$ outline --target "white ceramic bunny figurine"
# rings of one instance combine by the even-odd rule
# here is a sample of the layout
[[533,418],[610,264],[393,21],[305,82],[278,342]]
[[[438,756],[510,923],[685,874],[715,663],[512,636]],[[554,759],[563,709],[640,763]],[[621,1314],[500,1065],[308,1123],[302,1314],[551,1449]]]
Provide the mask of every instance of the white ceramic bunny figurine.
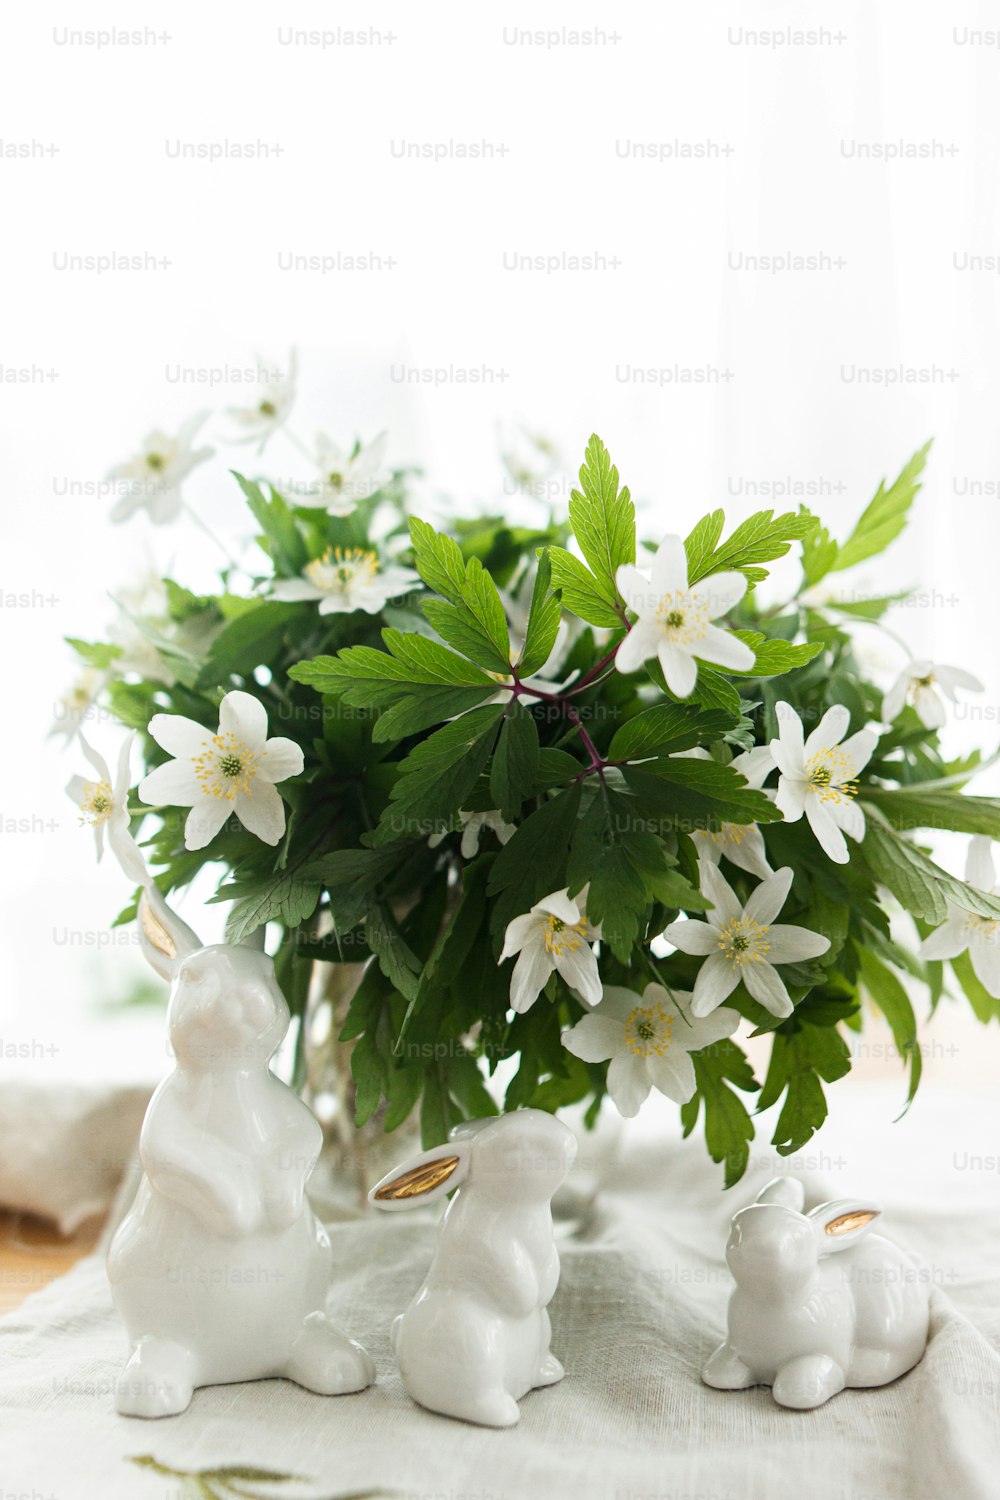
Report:
[[729,1302],[727,1340],[712,1356],[702,1372],[706,1384],[727,1391],[762,1384],[771,1386],[774,1400],[785,1407],[812,1410],[845,1388],[883,1386],[912,1368],[923,1355],[928,1337],[929,1289],[919,1261],[882,1236],[867,1233],[881,1210],[866,1201],[847,1199],[825,1203],[804,1215],[804,1189],[799,1181],[785,1176],[768,1183],[754,1203],[734,1214],[725,1256],[737,1284]]
[[332,1395],[364,1389],[374,1380],[375,1369],[365,1350],[332,1327],[324,1311],[331,1266],[330,1240],[310,1209],[303,1187],[321,1149],[321,1129],[306,1105],[269,1070],[268,1062],[286,1033],[290,1017],[269,957],[251,946],[204,946],[149,883],[140,903],[143,948],[156,971],[173,983],[167,1019],[177,1067],[159,1086],[150,1103],[139,1142],[143,1176],[134,1205],[113,1238],[107,1263],[114,1299],[127,1328],[132,1351],[117,1388],[117,1410],[130,1416],[161,1417],[183,1412],[198,1386],[283,1376],[317,1393]]
[[557,1287],[560,1269],[553,1233],[550,1200],[567,1175],[576,1154],[576,1141],[566,1126],[544,1111],[527,1108],[502,1117],[470,1121],[452,1131],[449,1144],[416,1156],[382,1179],[368,1196],[379,1209],[400,1210],[427,1203],[457,1188],[441,1223],[436,1251],[425,1281],[408,1308],[393,1324],[392,1337],[404,1385],[411,1398],[432,1411],[498,1428],[515,1424],[520,1417],[519,1399],[534,1388],[557,1383],[565,1371],[550,1349],[551,1329],[547,1307]]

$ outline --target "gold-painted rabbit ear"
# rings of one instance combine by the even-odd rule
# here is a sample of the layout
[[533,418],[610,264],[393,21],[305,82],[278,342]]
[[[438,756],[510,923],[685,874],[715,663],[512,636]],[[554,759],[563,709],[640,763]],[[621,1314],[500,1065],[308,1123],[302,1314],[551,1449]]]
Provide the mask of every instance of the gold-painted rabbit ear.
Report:
[[845,1249],[856,1244],[880,1215],[881,1211],[875,1204],[861,1200],[842,1199],[823,1204],[811,1211],[808,1217],[814,1224],[821,1243],[821,1253]]
[[196,934],[170,908],[157,887],[149,886],[141,893],[138,914],[142,948],[147,960],[158,974],[169,982],[173,979],[180,964],[189,954],[199,949],[202,945]]
[[397,1167],[372,1188],[368,1196],[370,1203],[383,1210],[398,1211],[429,1202],[451,1191],[467,1178],[471,1162],[471,1149],[469,1143],[453,1142],[420,1154]]

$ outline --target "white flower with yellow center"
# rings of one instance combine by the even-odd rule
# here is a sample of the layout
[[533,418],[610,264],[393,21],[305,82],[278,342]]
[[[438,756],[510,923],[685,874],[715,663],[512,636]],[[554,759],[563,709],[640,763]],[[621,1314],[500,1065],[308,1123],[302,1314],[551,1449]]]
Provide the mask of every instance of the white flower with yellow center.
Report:
[[692,1098],[697,1082],[690,1054],[732,1035],[741,1021],[737,1011],[719,1008],[708,1018],[696,1018],[691,1011],[691,996],[650,982],[641,997],[627,987],[605,986],[601,1003],[561,1036],[564,1047],[588,1064],[610,1060],[607,1077],[608,1090],[621,1116],[634,1118],[653,1087],[680,1105]]
[[957,703],[956,689],[960,688],[981,693],[984,689],[980,680],[962,669],[935,663],[926,658],[910,661],[884,697],[882,718],[887,723],[892,723],[909,700],[926,728],[939,729],[946,721],[947,714],[944,698]]
[[628,607],[639,617],[615,654],[616,667],[623,672],[636,671],[649,657],[657,656],[670,691],[682,699],[693,691],[697,678],[697,660],[735,671],[747,671],[754,666],[755,655],[741,640],[711,623],[734,607],[743,597],[748,583],[741,572],[721,572],[689,585],[687,559],[682,538],[670,534],[664,538],[651,562],[651,579],[631,565],[621,565],[616,574],[617,585]]
[[215,735],[196,722],[180,715],[158,714],[150,720],[149,733],[174,759],[150,772],[138,786],[139,798],[152,805],[190,806],[185,828],[185,846],[192,851],[205,847],[234,813],[246,829],[271,846],[276,845],[285,832],[285,809],[275,784],[302,772],[304,761],[302,749],[288,738],[268,738],[268,717],[263,704],[251,694],[235,690],[225,695],[220,706],[219,727]]
[[63,736],[67,742],[77,737],[85,723],[102,715],[97,701],[109,681],[109,674],[87,666],[56,703],[53,721],[48,732],[48,738]]
[[325,509],[332,516],[345,517],[351,514],[359,502],[368,498],[384,486],[391,476],[384,466],[385,451],[388,445],[388,432],[382,432],[366,446],[357,441],[351,449],[342,448],[323,433],[318,434],[316,445],[317,464],[320,472],[319,482],[295,498],[297,504]]
[[[717,831],[697,830],[691,834],[699,857],[717,866],[723,856],[735,866],[761,879],[767,879],[773,872],[768,862],[764,838],[758,824],[738,824],[723,822]],[[775,767],[769,746],[759,746],[737,756],[730,762],[732,769],[743,775],[751,788],[761,789],[763,782]],[[710,753],[700,749],[681,753],[689,758],[712,759]]]
[[265,364],[258,358],[258,389],[255,400],[249,406],[227,408],[227,415],[232,417],[240,431],[230,440],[235,443],[248,443],[260,440],[257,453],[262,453],[269,439],[287,420],[293,406],[296,392],[297,356],[294,348],[290,352],[286,371]]
[[[929,960],[953,959],[967,950],[974,973],[993,999],[1000,999],[1000,921],[988,919],[959,909],[949,902],[947,920],[924,940],[919,951],[922,958]],[[991,896],[999,894],[990,838],[982,834],[972,837],[967,855],[966,883]]]
[[[480,811],[474,812],[460,810],[458,815],[462,826],[462,837],[460,845],[460,853],[464,859],[472,859],[478,854],[481,835],[486,830],[492,830],[501,845],[506,845],[516,831],[516,826],[506,821],[499,810]],[[429,836],[427,842],[429,847],[433,849],[439,846],[448,834],[448,829]]]
[[775,802],[787,822],[796,822],[805,814],[818,842],[831,860],[844,865],[850,858],[844,834],[860,843],[865,833],[865,816],[856,801],[858,773],[866,766],[877,744],[878,734],[865,728],[844,740],[851,719],[846,706],[834,705],[824,715],[817,727],[805,739],[802,720],[793,708],[783,701],[775,704],[780,737],[770,742],[771,753],[780,773]]
[[568,896],[568,887],[547,896],[527,913],[513,919],[506,928],[504,945],[499,962],[519,954],[511,979],[510,998],[512,1009],[521,1014],[532,1006],[553,972],[558,971],[567,983],[589,1004],[596,1004],[601,996],[602,988],[596,957],[590,945],[601,938],[601,929],[586,918],[586,900],[589,888],[585,886],[573,899]]
[[783,1019],[792,1013],[793,1004],[775,966],[815,958],[829,951],[829,939],[797,925],[774,925],[787,898],[794,875],[790,867],[784,867],[757,886],[743,907],[717,867],[699,860],[700,886],[703,894],[712,902],[712,911],[704,921],[682,920],[670,924],[662,935],[679,950],[690,955],[707,957],[696,978],[691,1014],[701,1018],[716,1010],[742,981],[750,995],[775,1016]]
[[109,472],[109,478],[128,482],[111,513],[112,522],[124,521],[139,509],[146,509],[153,524],[162,525],[176,520],[182,508],[181,483],[197,465],[211,457],[214,450],[207,448],[194,449],[195,435],[206,420],[207,412],[201,412],[188,419],[172,437],[158,430],[148,434],[139,453]]
[[105,835],[113,853],[129,878],[145,884],[148,878],[144,859],[129,831],[128,797],[131,782],[130,753],[134,735],[129,735],[122,745],[113,779],[107,763],[99,753],[93,749],[81,733],[79,737],[80,746],[94,773],[94,777],[73,776],[67,786],[67,793],[79,810],[81,825],[93,827],[98,861],[104,856]]
[[375,551],[359,548],[339,548],[329,548],[323,555],[306,565],[303,578],[276,581],[271,592],[274,599],[286,601],[319,601],[321,614],[361,611],[371,614],[378,614],[389,601],[419,586],[421,582],[418,574],[409,568],[392,565],[383,568]]

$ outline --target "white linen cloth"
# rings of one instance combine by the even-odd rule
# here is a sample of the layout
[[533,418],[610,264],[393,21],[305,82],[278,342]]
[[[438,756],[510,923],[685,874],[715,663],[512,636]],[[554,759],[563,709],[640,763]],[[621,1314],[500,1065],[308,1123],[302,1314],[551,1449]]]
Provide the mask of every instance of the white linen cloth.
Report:
[[[623,1140],[618,1160],[588,1211],[561,1226],[562,1279],[552,1309],[554,1346],[569,1372],[561,1385],[527,1396],[518,1428],[498,1432],[476,1428],[421,1411],[404,1394],[389,1350],[388,1325],[421,1282],[436,1232],[430,1210],[334,1225],[336,1269],[329,1306],[343,1328],[366,1343],[378,1365],[378,1384],[363,1395],[322,1399],[279,1380],[198,1391],[184,1416],[153,1423],[117,1417],[111,1393],[125,1351],[99,1258],[93,1256],[0,1323],[0,1491],[81,1500],[179,1500],[179,1481],[132,1466],[127,1457],[147,1454],[183,1472],[234,1464],[259,1466],[303,1477],[273,1490],[293,1500],[314,1500],[369,1489],[453,1500],[735,1500],[924,1500],[997,1500],[1000,1447],[1000,1110],[995,1099],[937,1092],[918,1102],[906,1122],[889,1124],[898,1093],[841,1090],[837,1128],[828,1125],[813,1156],[791,1164],[807,1182],[808,1202],[848,1193],[873,1195],[884,1204],[883,1231],[924,1255],[933,1284],[931,1341],[925,1358],[906,1378],[880,1390],[844,1392],[815,1413],[777,1408],[767,1389],[722,1394],[701,1385],[699,1370],[723,1334],[730,1281],[723,1256],[728,1220],[782,1164],[764,1152],[739,1188],[725,1195],[700,1141],[680,1143],[662,1120]],[[601,1155],[583,1146],[585,1173]]]

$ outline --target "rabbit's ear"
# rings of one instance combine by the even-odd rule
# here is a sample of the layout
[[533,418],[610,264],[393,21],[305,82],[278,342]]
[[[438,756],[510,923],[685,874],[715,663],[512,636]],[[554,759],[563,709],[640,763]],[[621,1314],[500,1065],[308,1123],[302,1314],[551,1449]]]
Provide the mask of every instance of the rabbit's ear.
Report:
[[868,1200],[842,1199],[821,1204],[806,1215],[814,1225],[820,1244],[820,1254],[828,1253],[849,1248],[857,1243],[870,1228],[875,1219],[879,1217],[881,1210]]
[[467,1178],[471,1163],[471,1142],[454,1141],[414,1156],[381,1179],[369,1193],[368,1200],[377,1208],[389,1211],[399,1211],[430,1202],[450,1192]]
[[241,941],[240,946],[255,951],[266,952],[266,924],[262,924]]
[[182,960],[204,946],[191,928],[171,910],[157,887],[151,884],[143,890],[139,904],[139,921],[142,949],[149,963],[163,979],[171,983]]
[[780,1176],[769,1181],[756,1197],[755,1202],[759,1204],[776,1204],[800,1212],[802,1211],[805,1199],[805,1190],[801,1181],[790,1176]]

